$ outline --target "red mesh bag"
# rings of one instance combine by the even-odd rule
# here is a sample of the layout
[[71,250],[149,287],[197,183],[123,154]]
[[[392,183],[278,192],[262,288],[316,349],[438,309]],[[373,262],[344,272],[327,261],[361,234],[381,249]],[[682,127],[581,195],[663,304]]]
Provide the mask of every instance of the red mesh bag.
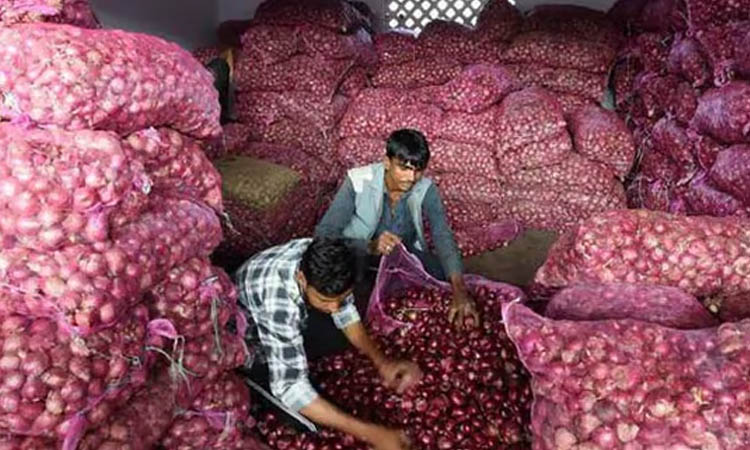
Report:
[[509,94],[503,101],[498,109],[497,125],[493,128],[498,135],[504,138],[496,142],[496,153],[499,159],[506,152],[532,143],[544,141],[558,135],[565,130],[566,125],[561,108],[548,91],[540,88],[529,88]]
[[393,31],[384,33],[377,33],[373,39],[375,48],[380,64],[385,65],[395,65],[403,63],[415,61],[421,57],[420,49],[417,39],[410,34],[402,33]]
[[691,214],[712,216],[716,217],[735,216],[748,217],[748,209],[743,207],[742,202],[727,193],[717,189],[703,172],[699,172],[691,181],[684,194],[684,198],[688,205]]
[[356,61],[366,65],[374,65],[377,61],[377,55],[373,47],[371,35],[365,30],[360,28],[350,33],[343,34],[313,25],[297,26],[302,52],[317,58],[334,59],[342,59]]
[[635,89],[643,104],[645,110],[645,114],[655,122],[667,113],[671,106],[671,101],[680,83],[680,79],[678,77],[671,75],[662,76],[654,72],[643,72],[635,79]]
[[598,104],[587,98],[572,94],[558,93],[556,99],[560,105],[563,113],[566,118],[576,113],[581,109],[591,106],[597,106]]
[[239,121],[246,123],[264,123],[268,124],[286,118],[314,126],[322,132],[330,132],[342,117],[349,103],[349,99],[342,95],[335,95],[331,97],[322,97],[308,92],[300,91],[274,92],[252,91],[237,95],[237,117]]
[[651,33],[645,33],[637,35],[635,39],[636,43],[636,49],[637,55],[644,67],[647,71],[659,73],[664,70],[664,63],[668,58],[670,52],[673,35],[670,33],[662,32],[660,33],[655,32]]
[[547,287],[559,287],[582,282],[618,282],[659,284],[677,287],[692,295],[720,299],[746,295],[750,289],[750,279],[747,274],[750,263],[746,242],[746,220],[738,218],[718,218],[703,216],[687,217],[670,215],[662,212],[625,210],[608,212],[592,217],[571,231],[572,236],[553,246],[549,258],[537,273],[535,281]]
[[612,169],[615,175],[621,178],[628,174],[634,161],[636,151],[631,132],[617,114],[592,105],[581,109],[570,118],[569,123],[576,151],[590,159],[601,163]]
[[500,178],[513,174],[522,170],[527,170],[541,168],[547,166],[552,166],[563,162],[572,154],[573,148],[571,139],[567,131],[562,131],[556,136],[551,137],[543,141],[526,144],[514,149],[504,149],[502,154],[497,155],[497,168]]
[[523,19],[521,13],[510,3],[506,0],[489,0],[481,11],[477,21],[476,29],[479,39],[492,42],[501,41],[510,41],[520,30],[520,26]]
[[750,20],[728,24],[718,23],[694,29],[690,33],[698,43],[709,64],[714,85],[722,86],[743,74],[748,74],[742,68],[744,59],[742,55],[747,55],[748,34],[750,33]]
[[242,56],[253,63],[265,66],[271,65],[288,60],[294,55],[300,51],[300,40],[297,28],[263,24],[252,24],[243,34],[241,38],[242,48]]
[[336,31],[345,31],[362,24],[365,19],[355,7],[348,2],[339,0],[310,0],[302,4],[295,0],[267,0],[259,5],[253,17],[260,23],[276,25],[286,25],[290,26],[312,24],[329,28]]
[[674,30],[684,30],[687,26],[686,14],[684,10],[683,2],[679,0],[655,0],[646,3],[641,13],[638,23],[638,27],[649,31],[666,32],[670,32]]
[[690,24],[693,28],[698,28],[711,25],[725,24],[731,22],[746,20],[750,20],[750,4],[746,0],[730,1],[722,0],[711,2],[696,0],[685,0],[686,9]]
[[197,199],[202,201],[220,214],[222,210],[221,177],[204,153],[200,143],[171,129],[161,128],[159,129],[149,129],[137,132],[127,137],[124,142],[144,164],[147,173],[153,184],[154,193],[181,196]]
[[0,176],[0,238],[5,249],[15,246],[42,251],[57,249],[66,244],[86,242],[92,243],[106,241],[110,235],[111,228],[135,219],[145,209],[152,183],[141,161],[112,133],[83,130],[72,132],[59,130],[27,129],[5,123],[0,126]]
[[510,92],[516,89],[517,85],[509,72],[502,67],[485,64],[467,66],[457,77],[441,86],[427,87],[418,90],[415,95],[424,103],[432,103],[446,110],[476,113],[483,111],[501,100]]
[[286,118],[267,125],[261,124],[253,124],[251,134],[249,140],[289,147],[294,147],[302,150],[309,155],[322,158],[326,158],[332,153],[331,144],[333,138],[332,134],[324,133],[314,127],[298,123],[290,119]]
[[290,147],[265,143],[255,142],[249,142],[237,153],[246,156],[253,157],[291,168],[304,176],[304,178],[320,183],[329,185],[338,183],[342,175],[343,169],[338,163],[332,163],[327,160],[307,154],[297,147]]
[[10,0],[5,2],[0,12],[0,24],[7,26],[19,23],[25,23],[46,22],[70,25],[83,28],[97,28],[101,27],[93,12],[88,0]]
[[332,96],[349,70],[354,65],[354,61],[340,60],[321,60],[305,55],[296,55],[286,60],[266,66],[258,64],[249,56],[242,54],[237,59],[235,70],[235,79],[238,91],[272,91],[283,92],[296,90],[308,92],[321,96]]
[[474,174],[450,173],[434,173],[429,176],[439,186],[441,194],[446,197],[470,200],[477,200],[487,202],[499,201],[500,197],[500,186],[496,180],[479,178]]
[[229,123],[222,126],[223,131],[221,136],[206,143],[204,151],[210,160],[218,159],[229,154],[234,154],[245,145],[251,134],[252,125],[238,123]]
[[159,338],[150,334],[148,311],[144,306],[138,306],[122,314],[117,325],[83,338],[72,333],[70,329],[49,319],[38,319],[17,315],[4,315],[0,336],[3,346],[3,407],[0,416],[0,428],[6,433],[59,439],[62,448],[74,449],[86,428],[101,426],[114,408],[126,402],[135,389],[143,385],[155,354],[148,351],[160,344]]
[[220,268],[211,266],[210,261],[205,257],[191,259],[169,270],[164,280],[145,294],[144,300],[148,306],[152,317],[170,320],[179,335],[186,337],[210,335],[226,325],[238,313],[236,288],[226,273]]
[[518,302],[503,306],[503,316],[508,334],[516,344],[521,359],[533,377],[534,403],[532,409],[532,428],[535,449],[607,448],[632,449],[659,446],[666,448],[741,448],[749,444],[744,431],[746,405],[743,399],[747,396],[745,379],[748,375],[745,360],[749,357],[746,348],[750,332],[750,323],[745,321],[699,330],[680,330],[637,320],[598,320],[595,316],[584,322],[553,320],[540,316]]
[[338,141],[336,148],[337,156],[344,166],[348,168],[356,167],[382,161],[385,154],[385,145],[386,141],[382,139],[378,139],[362,137],[346,137]]
[[473,114],[460,112],[446,112],[442,120],[434,131],[435,137],[449,141],[475,145],[491,146],[497,140],[498,124],[498,107],[493,107],[485,111],[477,114]]
[[619,320],[630,319],[659,324],[670,328],[687,329],[708,328],[717,326],[718,322],[696,298],[676,288],[665,286],[657,286],[638,284],[611,283],[613,284],[582,284],[568,287],[556,293],[545,308],[544,314],[547,318],[558,320],[582,321],[587,320]]
[[36,124],[73,130],[90,129],[106,130],[127,134],[151,126],[167,126],[188,135],[204,139],[220,134],[218,94],[213,86],[213,77],[191,54],[176,45],[152,36],[116,30],[89,30],[51,24],[32,24],[0,29],[0,64],[4,69],[0,87],[4,99],[0,107],[0,118],[12,120],[30,120]]
[[250,400],[250,393],[242,377],[238,375],[228,372],[214,383],[208,386],[197,396],[188,410],[180,411],[161,440],[161,446],[172,449],[224,449],[242,437],[242,427],[247,424],[254,425],[254,420],[249,416]]
[[371,79],[372,83],[375,87],[385,87],[407,89],[444,84],[458,76],[462,70],[460,62],[453,59],[441,58],[430,58],[410,62],[406,62],[396,65],[382,65],[377,68]]
[[697,108],[691,126],[701,132],[707,134],[721,142],[729,144],[750,142],[750,83],[746,82],[736,81],[728,84],[723,87],[709,90],[699,99]]
[[579,36],[616,49],[623,40],[623,36],[604,12],[574,5],[539,5],[530,10],[522,25],[522,31],[547,31],[562,34]]
[[587,39],[570,35],[564,35],[543,31],[523,33],[516,37],[508,48],[502,55],[503,61],[510,63],[538,63],[549,67],[562,68],[570,68],[593,73],[604,73],[608,72],[615,59],[615,51],[611,48],[591,41]]
[[728,147],[720,144],[708,136],[702,135],[692,130],[688,130],[688,135],[693,142],[694,150],[694,155],[701,168],[707,171],[712,168],[720,152]]
[[693,155],[692,148],[692,144],[685,129],[676,124],[675,121],[663,117],[654,127],[652,131],[652,138],[653,148],[658,151],[667,156],[679,166],[687,173],[694,173],[696,166]]
[[[453,172],[473,174],[480,178],[495,179],[498,177],[496,164],[493,152],[485,147],[468,144],[464,144],[443,140],[435,140],[429,143],[431,154],[429,165],[429,170],[442,173]],[[381,149],[386,147],[382,144]]]
[[707,61],[698,44],[694,39],[687,37],[678,38],[674,42],[670,51],[667,64],[668,70],[672,73],[683,77],[690,82],[693,87],[703,86],[709,79],[710,73]]
[[108,241],[91,244],[72,244],[53,251],[38,252],[16,247],[4,250],[0,256],[0,314],[21,314],[36,317],[53,318],[78,334],[87,335],[114,324],[126,310],[140,301],[140,295],[162,279],[168,270],[192,257],[209,255],[221,240],[221,228],[214,211],[204,205],[188,201],[153,196],[150,208],[137,220],[113,230]]
[[161,436],[168,430],[173,418],[173,413],[176,406],[174,387],[175,382],[168,370],[161,369],[157,372],[153,373],[145,387],[133,396],[127,404],[113,414],[106,423],[99,427],[90,431],[83,439],[78,448],[82,450],[109,449],[127,448],[135,450],[148,450],[157,445]]
[[607,87],[608,79],[606,75],[585,72],[574,69],[555,68],[533,63],[531,64],[521,64],[507,66],[524,86],[536,86],[546,88],[556,92],[577,95],[598,102],[602,100]]
[[600,192],[612,192],[621,187],[620,183],[616,180],[612,171],[603,165],[590,161],[586,157],[572,153],[559,164],[541,167],[534,169],[525,169],[501,177],[502,184],[520,186],[544,186],[552,190],[564,191],[572,190],[594,194]]
[[735,196],[745,204],[750,206],[750,145],[736,145],[723,150],[717,154],[715,162],[709,172],[709,177],[712,183],[722,190]]

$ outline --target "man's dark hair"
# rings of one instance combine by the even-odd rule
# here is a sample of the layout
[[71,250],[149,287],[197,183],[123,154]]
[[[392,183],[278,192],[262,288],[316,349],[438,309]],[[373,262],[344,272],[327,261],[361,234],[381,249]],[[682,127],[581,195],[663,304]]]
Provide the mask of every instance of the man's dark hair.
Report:
[[355,259],[352,251],[343,239],[325,238],[315,238],[304,252],[301,259],[300,268],[310,286],[314,287],[318,292],[328,297],[332,297],[340,295],[352,287],[354,280],[354,271]]
[[412,166],[418,170],[424,170],[427,166],[430,157],[430,153],[427,141],[425,137],[420,131],[412,129],[402,129],[392,132],[387,141],[386,148],[386,153],[389,158],[396,158]]

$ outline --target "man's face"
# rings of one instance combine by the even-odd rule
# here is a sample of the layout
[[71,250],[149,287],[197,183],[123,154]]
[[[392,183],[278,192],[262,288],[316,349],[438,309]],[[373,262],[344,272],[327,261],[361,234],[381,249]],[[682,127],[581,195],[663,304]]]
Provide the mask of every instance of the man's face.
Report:
[[396,158],[390,158],[386,156],[384,164],[386,170],[387,184],[391,190],[395,190],[399,192],[407,192],[413,187],[416,182],[420,180],[423,175],[423,170],[416,169],[413,165]]
[[350,289],[338,296],[332,297],[325,296],[309,285],[305,289],[305,297],[310,305],[323,313],[332,314],[338,311],[343,302],[352,291],[352,289]]

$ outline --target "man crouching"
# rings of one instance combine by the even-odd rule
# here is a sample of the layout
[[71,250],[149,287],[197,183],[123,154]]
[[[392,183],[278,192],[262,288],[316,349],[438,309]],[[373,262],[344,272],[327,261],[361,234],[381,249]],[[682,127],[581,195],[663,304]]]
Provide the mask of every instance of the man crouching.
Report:
[[[404,450],[409,448],[407,440],[402,432],[362,421],[340,410],[317,393],[308,377],[308,357],[315,358],[340,351],[350,344],[369,357],[379,372],[386,385],[400,393],[419,381],[421,374],[418,367],[411,362],[388,360],[367,333],[360,319],[360,315],[352,294],[354,281],[354,257],[351,249],[340,239],[319,238],[293,240],[286,244],[263,251],[250,259],[236,273],[240,303],[249,319],[248,341],[261,351],[252,367],[252,373],[267,373],[271,391],[285,406],[300,413],[314,422],[352,435],[370,444],[377,450]],[[366,300],[361,307],[363,314],[366,307]]]

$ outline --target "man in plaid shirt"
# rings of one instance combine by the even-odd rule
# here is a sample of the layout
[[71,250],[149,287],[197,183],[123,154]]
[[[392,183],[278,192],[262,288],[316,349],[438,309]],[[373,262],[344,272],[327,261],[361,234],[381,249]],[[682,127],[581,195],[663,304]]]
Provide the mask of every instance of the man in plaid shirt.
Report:
[[[370,358],[388,386],[402,392],[418,381],[421,376],[418,366],[410,362],[388,360],[368,335],[361,322],[352,294],[355,275],[355,259],[350,248],[342,239],[319,238],[315,239],[299,239],[264,251],[247,261],[236,274],[241,305],[251,320],[247,338],[261,351],[254,364],[266,364],[272,393],[286,406],[299,412],[314,422],[343,431],[371,444],[376,450],[401,450],[409,448],[402,432],[363,422],[343,412],[317,394],[309,379],[307,356],[318,345],[325,345],[327,340],[325,326],[332,324],[345,335],[347,341]],[[328,316],[326,323],[313,317]]]

